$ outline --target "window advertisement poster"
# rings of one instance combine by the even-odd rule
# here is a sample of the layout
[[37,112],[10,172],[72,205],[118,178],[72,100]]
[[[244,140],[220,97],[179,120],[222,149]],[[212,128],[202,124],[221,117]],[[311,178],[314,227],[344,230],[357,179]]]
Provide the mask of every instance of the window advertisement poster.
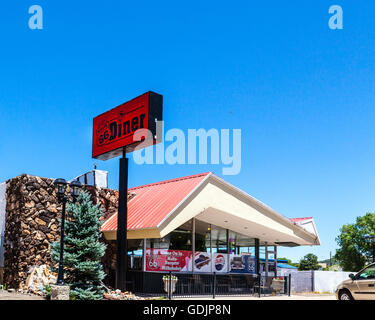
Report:
[[231,272],[238,273],[244,273],[247,271],[246,268],[246,256],[242,255],[230,254],[230,268]]
[[162,271],[183,272],[192,271],[191,264],[192,251],[175,250],[161,249],[146,249],[146,271]]
[[229,259],[230,263],[230,272],[235,273],[252,273],[252,274],[256,273],[256,262],[255,257],[253,257],[249,255],[241,255],[231,254]]
[[193,268],[192,264],[194,263],[194,272],[201,273],[210,273],[214,272],[219,273],[225,273],[229,272],[238,273],[248,273],[255,274],[256,270],[256,258],[249,255],[239,255],[219,253],[195,252],[194,259],[192,259],[192,251],[160,249],[146,249],[146,271],[155,271],[166,272],[170,271],[175,272],[192,272]]
[[213,253],[213,265],[212,272],[220,273],[224,273],[228,272],[229,269],[228,264],[228,254],[220,253]]
[[207,272],[211,273],[212,271],[212,261],[211,254],[206,252],[195,252],[194,263],[194,272]]
[[256,274],[256,258],[252,256],[248,255],[246,255],[247,266],[246,269],[247,267],[247,272],[252,274]]
[[210,273],[214,272],[219,273],[223,273],[228,272],[228,255],[221,253],[215,253],[211,254],[206,252],[196,252],[194,260],[194,272]]

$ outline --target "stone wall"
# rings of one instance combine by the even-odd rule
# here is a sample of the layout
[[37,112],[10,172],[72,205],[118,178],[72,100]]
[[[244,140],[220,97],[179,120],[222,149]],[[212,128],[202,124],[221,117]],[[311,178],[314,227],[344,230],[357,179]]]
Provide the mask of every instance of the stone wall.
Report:
[[3,275],[4,255],[4,247],[3,243],[4,239],[5,224],[6,206],[6,183],[4,182],[5,183],[0,183],[0,286],[3,282]]
[[[7,189],[6,194],[7,198],[4,240],[4,282],[8,284],[8,287],[18,288],[22,288],[24,285],[31,267],[38,265],[46,264],[51,266],[53,263],[50,256],[50,242],[59,241],[60,235],[60,227],[57,219],[61,217],[61,205],[57,201],[55,190],[53,184],[54,179],[43,178],[27,175],[22,175],[7,181]],[[86,189],[91,193],[93,202],[96,203],[100,202],[104,210],[104,214],[103,219],[106,219],[116,212],[118,207],[118,192],[114,190],[87,186]],[[112,259],[107,255],[112,255],[114,246],[110,245],[108,249],[103,261],[109,261]],[[104,266],[107,270],[111,266]]]

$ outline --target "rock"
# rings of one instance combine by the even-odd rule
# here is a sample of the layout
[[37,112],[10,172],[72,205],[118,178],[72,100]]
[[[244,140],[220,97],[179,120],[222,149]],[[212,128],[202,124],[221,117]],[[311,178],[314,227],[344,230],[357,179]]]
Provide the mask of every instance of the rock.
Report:
[[47,238],[51,241],[54,241],[55,237],[51,234],[49,234],[51,233],[47,234]]
[[124,292],[119,291],[121,290],[118,290],[114,291],[110,291],[104,294],[103,297],[106,300],[147,300],[150,298],[145,298],[137,296],[134,294],[128,291]]
[[25,224],[25,223],[21,221],[21,228],[24,229],[29,229],[29,226]]
[[27,208],[31,208],[35,206],[35,202],[34,201],[30,201],[26,203],[25,206]]
[[46,227],[48,226],[42,226],[40,225],[39,227],[40,231],[41,231],[46,234],[50,232],[50,229]]
[[25,282],[25,289],[29,292],[40,295],[45,295],[44,287],[47,285],[50,285],[55,283],[57,278],[55,273],[51,273],[49,269],[49,266],[45,265],[40,265],[42,266],[36,266],[32,267],[29,271],[30,274],[28,276]]
[[47,210],[54,213],[57,213],[58,211],[56,207],[56,204],[49,204],[51,205],[47,206]]
[[44,189],[40,189],[39,192],[40,196],[44,199],[47,199],[49,197],[49,193]]
[[70,287],[66,285],[51,285],[51,300],[69,300],[70,296]]
[[36,219],[35,217],[35,222],[40,225],[44,225],[42,226],[46,225],[46,222],[37,217]]
[[36,236],[34,237],[38,240],[44,240],[46,238],[45,234],[41,233],[43,232],[37,231],[36,231],[34,236]]

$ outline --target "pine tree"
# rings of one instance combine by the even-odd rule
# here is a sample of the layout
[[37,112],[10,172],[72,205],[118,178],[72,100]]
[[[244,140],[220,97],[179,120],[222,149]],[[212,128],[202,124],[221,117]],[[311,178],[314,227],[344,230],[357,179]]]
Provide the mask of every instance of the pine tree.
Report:
[[[99,219],[103,213],[102,208],[98,205],[93,205],[89,193],[82,191],[77,200],[78,203],[70,203],[67,207],[67,218],[65,222],[64,261],[64,281],[71,286],[71,298],[79,300],[97,300],[102,299],[103,289],[101,282],[105,276],[101,263],[101,259],[105,253],[106,245],[100,242],[101,235],[100,228],[102,223]],[[59,262],[59,253],[60,243],[56,242],[51,245],[52,250],[51,255],[53,260]]]

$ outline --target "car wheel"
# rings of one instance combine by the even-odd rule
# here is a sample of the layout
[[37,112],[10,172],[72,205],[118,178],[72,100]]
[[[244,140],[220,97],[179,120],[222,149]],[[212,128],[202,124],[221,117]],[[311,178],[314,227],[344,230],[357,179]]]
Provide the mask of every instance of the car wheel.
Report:
[[349,291],[345,290],[341,290],[343,291],[340,291],[339,296],[339,300],[353,300],[353,299]]

